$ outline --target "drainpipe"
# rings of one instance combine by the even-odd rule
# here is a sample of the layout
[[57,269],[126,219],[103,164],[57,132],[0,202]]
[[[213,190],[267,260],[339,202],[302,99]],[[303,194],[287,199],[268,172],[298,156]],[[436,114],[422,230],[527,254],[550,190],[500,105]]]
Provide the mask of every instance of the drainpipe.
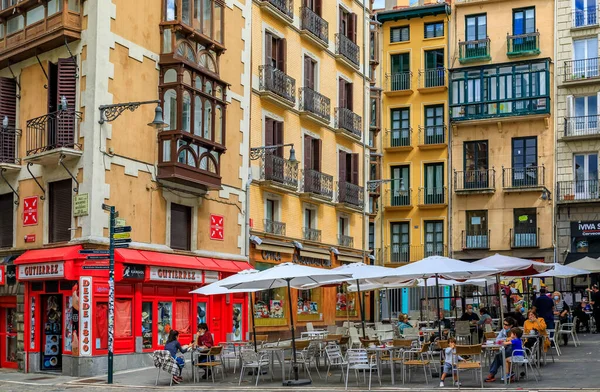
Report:
[[[368,116],[369,113],[368,108],[370,102],[370,98],[365,101],[366,91],[365,87],[368,85],[367,74],[369,65],[368,62],[369,54],[367,50],[368,46],[367,44],[369,38],[370,24],[365,24],[367,2],[371,0],[364,0],[362,4],[362,9],[363,39],[362,45],[363,67],[362,78],[363,76],[363,87],[362,91],[363,97],[363,119],[365,120],[363,123],[363,139],[362,146],[363,168],[363,182],[365,186],[363,193],[367,199],[363,201],[362,222],[362,240],[363,259],[365,254],[363,250],[367,249],[368,238],[368,234],[366,222],[366,203],[368,203],[368,190],[366,186],[366,182],[368,177],[368,169],[370,166],[370,157],[369,162],[365,162],[366,153],[366,149],[368,141],[370,126],[370,122]],[[369,98],[370,96],[370,88],[369,90]],[[364,299],[362,304],[364,307]],[[379,313],[375,312],[376,316]],[[365,312],[362,308],[361,311]]]
[[[449,257],[454,257],[453,244],[452,205],[453,186],[452,177],[452,132],[450,120],[450,110],[448,106],[448,112],[447,111],[448,121],[448,161],[446,167],[447,167],[448,185],[448,237]],[[451,9],[446,8],[447,16],[447,53],[446,60],[447,64],[446,69],[446,73],[447,83],[450,84],[450,52],[450,33]],[[447,105],[450,105],[450,97],[449,92],[447,101]],[[447,89],[450,93],[450,88]],[[450,8],[450,5],[446,6]]]
[[[553,258],[555,263],[559,262],[558,257],[559,253],[558,250],[558,235],[557,218],[556,214],[557,210],[556,200],[557,192],[557,188],[554,188],[554,199],[552,202],[552,212],[553,236],[552,240],[553,252]],[[556,121],[553,121],[553,144],[552,142],[554,156],[553,185],[557,185],[558,175],[557,173],[558,167],[557,140],[557,99],[555,99],[553,105],[553,117]],[[558,39],[558,29],[556,21],[557,17],[558,2],[555,2],[554,13],[554,40]],[[557,59],[558,49],[559,45],[554,45],[554,59]],[[556,84],[557,82],[555,78],[551,97],[556,97],[553,90],[557,89]],[[553,60],[554,66],[554,72],[556,72],[556,64]]]

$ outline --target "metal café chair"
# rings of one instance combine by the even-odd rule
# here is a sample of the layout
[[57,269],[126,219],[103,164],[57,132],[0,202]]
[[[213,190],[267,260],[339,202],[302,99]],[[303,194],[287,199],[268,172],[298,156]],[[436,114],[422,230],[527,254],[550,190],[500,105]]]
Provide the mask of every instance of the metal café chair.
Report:
[[366,371],[369,371],[369,390],[371,390],[372,371],[376,369],[380,386],[381,384],[381,377],[376,358],[376,355],[369,356],[365,349],[349,349],[346,356],[347,366],[345,388],[348,389],[348,383],[349,373],[351,370],[355,370],[356,381],[358,386],[358,371],[364,371],[366,377]]

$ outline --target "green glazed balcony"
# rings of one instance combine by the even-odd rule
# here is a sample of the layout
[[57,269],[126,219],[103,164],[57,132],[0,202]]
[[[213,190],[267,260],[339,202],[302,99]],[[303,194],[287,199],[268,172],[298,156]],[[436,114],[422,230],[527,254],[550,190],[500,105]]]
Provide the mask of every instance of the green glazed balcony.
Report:
[[491,60],[490,45],[491,41],[489,37],[484,38],[486,39],[463,41],[459,41],[459,62],[462,64],[474,62],[487,61]]
[[539,43],[539,32],[532,33],[523,34],[515,35],[507,35],[507,57],[513,57],[538,55],[541,53]]

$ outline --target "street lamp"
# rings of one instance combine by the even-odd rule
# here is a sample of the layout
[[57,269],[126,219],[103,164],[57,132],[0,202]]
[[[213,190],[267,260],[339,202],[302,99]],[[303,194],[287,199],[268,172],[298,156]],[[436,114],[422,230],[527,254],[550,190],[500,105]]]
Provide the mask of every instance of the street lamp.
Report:
[[[373,180],[367,181],[367,187],[368,191],[372,192],[376,190],[381,184],[388,183],[395,181],[397,180],[395,179],[381,179],[377,180]],[[403,182],[401,179],[401,189],[403,186]]]
[[163,121],[163,112],[159,100],[149,101],[133,102],[104,105],[99,106],[100,116],[99,124],[103,124],[105,122],[112,122],[122,114],[126,110],[134,111],[142,105],[149,104],[157,104],[154,120],[147,124],[150,126],[158,130],[168,127],[168,124]]
[[290,143],[288,144],[284,144],[265,146],[258,147],[254,147],[250,149],[250,160],[257,160],[263,158],[267,154],[272,154],[277,149],[290,146],[290,151],[289,162],[293,164],[298,163],[295,154],[294,143]]

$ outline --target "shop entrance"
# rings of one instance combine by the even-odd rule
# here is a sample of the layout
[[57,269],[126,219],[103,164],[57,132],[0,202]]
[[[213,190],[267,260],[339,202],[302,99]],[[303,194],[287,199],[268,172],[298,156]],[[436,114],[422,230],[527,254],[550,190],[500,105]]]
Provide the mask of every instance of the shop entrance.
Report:
[[5,298],[0,299],[0,367],[5,368],[17,368],[17,340],[16,325],[17,319],[16,304],[16,300],[13,296],[2,302],[1,300]]
[[41,355],[41,369],[48,371],[62,371],[62,321],[63,313],[62,304],[63,299],[62,294],[52,294],[50,295],[41,295],[41,335],[41,341],[40,345]]

